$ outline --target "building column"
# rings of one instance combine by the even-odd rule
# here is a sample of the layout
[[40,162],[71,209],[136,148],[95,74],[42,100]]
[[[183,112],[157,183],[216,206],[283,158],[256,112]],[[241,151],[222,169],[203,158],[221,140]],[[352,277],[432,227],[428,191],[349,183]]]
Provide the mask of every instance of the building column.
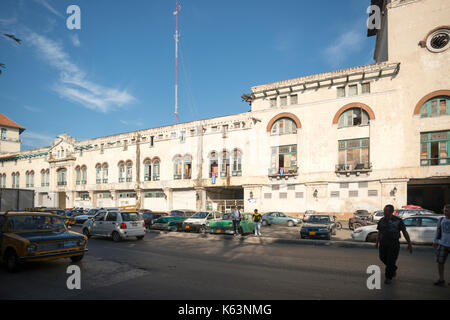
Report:
[[165,195],[166,200],[166,204],[167,208],[168,211],[173,210],[173,189],[171,188],[163,188],[163,191]]
[[203,187],[197,187],[199,188],[195,188],[196,194],[196,210],[199,211],[206,211],[206,189]]

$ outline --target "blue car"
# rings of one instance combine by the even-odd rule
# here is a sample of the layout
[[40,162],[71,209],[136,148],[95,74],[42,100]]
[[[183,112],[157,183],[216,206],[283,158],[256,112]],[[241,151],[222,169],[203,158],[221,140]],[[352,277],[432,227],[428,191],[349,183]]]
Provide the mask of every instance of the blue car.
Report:
[[330,216],[326,215],[311,215],[307,221],[307,222],[303,224],[299,234],[302,239],[312,238],[310,239],[324,239],[331,240],[332,235],[336,235],[336,226],[334,220]]

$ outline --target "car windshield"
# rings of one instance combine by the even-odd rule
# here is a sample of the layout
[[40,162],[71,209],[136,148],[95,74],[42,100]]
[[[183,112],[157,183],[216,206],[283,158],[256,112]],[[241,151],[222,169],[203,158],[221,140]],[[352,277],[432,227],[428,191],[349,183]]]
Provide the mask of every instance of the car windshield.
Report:
[[136,212],[122,212],[121,214],[123,222],[124,221],[137,221],[142,220],[141,216]]
[[191,218],[196,219],[205,219],[208,215],[210,213],[206,212],[198,212],[194,214]]
[[55,216],[39,215],[25,215],[23,216],[12,216],[8,217],[7,227],[10,232],[21,231],[34,231],[57,230],[65,230],[65,225],[63,219]]
[[100,210],[98,209],[92,209],[88,211],[87,214],[88,215],[94,215]]
[[231,213],[225,213],[222,218],[224,220],[230,220],[231,218]]
[[321,224],[329,224],[330,220],[331,219],[327,216],[316,216],[312,215],[308,220],[308,223]]
[[182,216],[183,214],[183,212],[181,211],[171,211],[170,214],[170,216]]

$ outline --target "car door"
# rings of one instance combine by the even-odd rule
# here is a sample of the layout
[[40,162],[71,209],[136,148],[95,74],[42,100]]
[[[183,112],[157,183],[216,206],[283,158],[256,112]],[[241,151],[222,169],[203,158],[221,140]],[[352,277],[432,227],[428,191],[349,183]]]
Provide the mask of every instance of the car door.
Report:
[[267,216],[267,220],[269,224],[275,224],[276,222],[277,213],[275,212],[270,212]]
[[103,235],[111,235],[114,230],[116,229],[117,225],[117,221],[118,213],[116,212],[108,212],[102,224],[101,230]]
[[276,224],[287,224],[288,218],[284,213],[280,212],[278,212],[277,215],[276,222],[277,220]]
[[406,229],[409,235],[412,242],[420,242],[420,218],[416,217],[410,217],[412,218],[407,218],[403,220],[406,227]]
[[421,220],[420,227],[419,235],[418,235],[420,242],[425,243],[433,243],[435,236],[439,219],[434,217],[421,217],[420,220]]
[[90,228],[90,233],[94,235],[103,235],[103,223],[107,212],[105,211],[101,211],[97,213],[97,214],[94,218],[92,224]]

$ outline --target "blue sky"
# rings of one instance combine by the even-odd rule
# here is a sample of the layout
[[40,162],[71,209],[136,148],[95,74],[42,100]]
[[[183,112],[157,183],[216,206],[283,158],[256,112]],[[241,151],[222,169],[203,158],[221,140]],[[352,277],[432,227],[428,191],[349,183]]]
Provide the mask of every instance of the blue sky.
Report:
[[[57,134],[66,133],[80,140],[165,125],[174,124],[174,55],[175,1],[159,0],[69,0],[1,0],[0,5],[0,32],[13,33],[23,41],[19,45],[4,37],[0,38],[0,62],[7,66],[0,76],[0,111],[27,129],[22,135],[23,149],[47,146]],[[239,96],[250,91],[251,86],[359,65],[373,63],[374,38],[366,38],[366,11],[370,1],[352,0],[341,1],[323,0],[310,1],[302,0],[249,0],[241,1],[183,0],[180,16],[179,122],[183,122],[248,111],[249,107]],[[77,4],[81,10],[81,30],[70,30],[66,28],[67,6]]]

